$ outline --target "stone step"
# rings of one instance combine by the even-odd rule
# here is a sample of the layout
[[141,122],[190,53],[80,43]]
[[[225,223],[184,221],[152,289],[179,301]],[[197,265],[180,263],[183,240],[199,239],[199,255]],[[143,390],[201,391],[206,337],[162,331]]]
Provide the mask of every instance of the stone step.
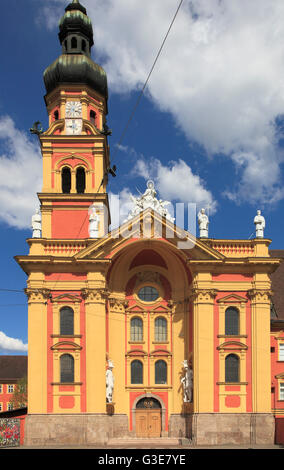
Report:
[[181,445],[181,439],[177,438],[166,438],[168,437],[154,438],[124,437],[122,438],[110,438],[108,441],[108,445],[113,446],[119,445],[119,446],[123,445],[124,446],[135,445],[139,446],[144,445],[148,446],[157,445],[162,447],[173,446],[177,446]]

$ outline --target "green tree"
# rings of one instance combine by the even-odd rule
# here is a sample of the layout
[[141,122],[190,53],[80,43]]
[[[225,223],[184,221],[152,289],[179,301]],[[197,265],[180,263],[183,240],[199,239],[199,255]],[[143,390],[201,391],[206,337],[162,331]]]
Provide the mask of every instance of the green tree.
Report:
[[25,376],[19,380],[14,389],[14,391],[13,395],[11,399],[11,404],[13,405],[13,409],[15,409],[27,407],[27,377]]

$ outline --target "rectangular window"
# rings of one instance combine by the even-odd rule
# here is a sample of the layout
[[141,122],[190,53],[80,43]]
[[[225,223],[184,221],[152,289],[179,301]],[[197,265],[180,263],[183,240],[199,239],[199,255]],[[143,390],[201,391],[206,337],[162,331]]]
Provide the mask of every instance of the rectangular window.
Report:
[[279,343],[279,361],[284,361],[284,343]]
[[3,392],[2,383],[0,386],[0,394],[4,393]]
[[0,405],[0,413],[3,409],[2,403],[1,402]]
[[284,400],[284,383],[280,383],[279,396],[279,400]]
[[12,385],[8,385],[8,393],[13,393],[14,391],[14,386]]
[[9,411],[13,410],[13,404],[12,403],[8,403],[7,408],[8,412]]

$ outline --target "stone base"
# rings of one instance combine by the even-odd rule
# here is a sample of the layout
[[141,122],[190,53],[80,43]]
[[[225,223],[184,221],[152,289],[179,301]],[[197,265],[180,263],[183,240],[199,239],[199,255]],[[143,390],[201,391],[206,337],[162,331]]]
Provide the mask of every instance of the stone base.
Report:
[[173,414],[170,416],[169,423],[169,430],[168,435],[169,437],[182,438],[186,438],[191,439],[192,437],[192,419],[193,415],[191,414]]
[[213,413],[211,414],[192,414],[192,443],[195,445],[242,445],[253,444],[262,445],[274,445],[275,425],[275,420],[272,414],[230,414]]
[[33,446],[60,445],[81,445],[106,444],[110,438],[125,436],[129,436],[128,415],[118,415],[109,416],[105,414],[92,414],[70,415],[65,414],[57,415],[27,415],[25,425],[25,445]]

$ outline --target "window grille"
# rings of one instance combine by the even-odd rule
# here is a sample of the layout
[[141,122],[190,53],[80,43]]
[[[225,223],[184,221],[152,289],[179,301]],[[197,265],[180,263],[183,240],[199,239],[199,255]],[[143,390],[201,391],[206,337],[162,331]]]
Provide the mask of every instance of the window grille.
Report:
[[155,341],[162,342],[168,341],[167,340],[167,321],[166,319],[162,317],[158,317],[155,321]]
[[237,309],[232,307],[230,307],[226,309],[225,316],[225,334],[228,335],[239,335],[239,313]]
[[131,341],[143,341],[143,322],[140,318],[136,317],[131,319],[131,331],[130,335]]

